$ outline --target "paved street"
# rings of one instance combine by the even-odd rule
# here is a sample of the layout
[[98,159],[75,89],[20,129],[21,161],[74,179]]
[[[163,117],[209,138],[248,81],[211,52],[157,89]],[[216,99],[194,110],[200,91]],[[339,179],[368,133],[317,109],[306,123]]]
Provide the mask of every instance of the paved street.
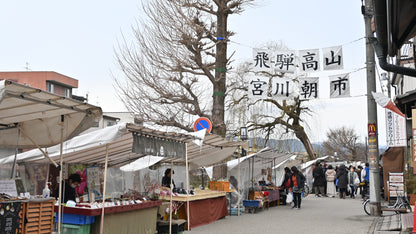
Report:
[[306,233],[311,234],[315,233],[319,234],[326,233],[336,234],[349,233],[360,234],[368,233],[375,218],[369,216],[364,213],[360,199],[348,199],[342,200],[338,198],[316,198],[313,194],[302,200],[302,208],[299,210],[291,209],[290,206],[284,206],[272,207],[266,210],[253,214],[249,214],[243,213],[241,217],[234,216],[230,216],[210,224],[194,228],[190,231],[186,231],[185,233],[244,233],[254,233],[258,234],[263,233]]

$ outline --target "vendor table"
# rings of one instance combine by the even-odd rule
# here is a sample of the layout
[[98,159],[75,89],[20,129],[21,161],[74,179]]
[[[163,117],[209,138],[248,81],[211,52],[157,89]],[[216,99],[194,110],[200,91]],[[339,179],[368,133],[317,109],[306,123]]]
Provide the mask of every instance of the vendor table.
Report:
[[279,205],[280,195],[279,190],[267,190],[269,193],[269,195],[267,196],[269,204],[269,206]]
[[[178,209],[177,214],[179,219],[187,219],[187,212],[186,200],[189,199],[189,210],[190,226],[191,228],[211,223],[215,221],[228,215],[227,203],[226,196],[226,192],[221,191],[203,190],[197,190],[195,195],[189,195],[189,197],[185,195],[177,196],[173,196],[171,200],[178,202],[184,202],[185,204]],[[165,200],[169,200],[171,196],[161,196],[160,198]]]
[[[150,201],[137,204],[106,207],[104,209],[104,227],[103,229],[104,233],[150,233],[152,234],[156,232],[157,214],[158,207],[162,203],[161,199],[156,201]],[[100,233],[101,214],[102,208],[95,209],[80,207],[63,207],[61,212],[68,214],[75,214],[80,215],[95,216],[95,223],[91,224],[91,233]],[[55,212],[58,212],[58,206],[55,206]]]

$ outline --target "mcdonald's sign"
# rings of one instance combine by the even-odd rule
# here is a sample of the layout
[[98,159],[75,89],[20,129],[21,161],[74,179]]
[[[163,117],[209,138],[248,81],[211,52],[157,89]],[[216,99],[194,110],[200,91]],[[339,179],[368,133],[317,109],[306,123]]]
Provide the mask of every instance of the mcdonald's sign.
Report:
[[371,137],[375,137],[377,133],[377,131],[376,124],[374,123],[370,124],[368,124],[368,135],[369,139]]

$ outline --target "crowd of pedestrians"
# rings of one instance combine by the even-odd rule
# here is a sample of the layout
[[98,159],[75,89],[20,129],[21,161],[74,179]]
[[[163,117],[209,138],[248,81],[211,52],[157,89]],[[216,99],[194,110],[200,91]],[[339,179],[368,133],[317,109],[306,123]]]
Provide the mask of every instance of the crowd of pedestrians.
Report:
[[360,184],[368,183],[369,179],[369,166],[367,162],[364,168],[358,166],[357,168],[352,165],[351,164],[348,168],[344,165],[336,166],[335,168],[331,165],[323,164],[320,162],[316,162],[312,173],[313,177],[313,188],[315,192],[315,196],[320,197],[335,197],[338,195],[340,199],[344,199],[348,196],[353,199],[359,194],[363,194],[363,186]]
[[[365,192],[361,186],[362,182],[368,183],[369,179],[369,166],[367,162],[365,167],[358,166],[357,168],[351,165],[348,168],[344,165],[336,166],[335,169],[332,165],[322,164],[321,162],[317,162],[312,170],[313,180],[313,188],[317,197],[335,197],[338,195],[340,199],[344,199],[348,196],[354,199],[358,194],[362,194]],[[288,203],[293,204],[292,209],[300,209],[301,205],[302,195],[306,181],[305,175],[294,166],[290,168],[286,167],[285,169],[284,179],[281,186],[290,198]]]

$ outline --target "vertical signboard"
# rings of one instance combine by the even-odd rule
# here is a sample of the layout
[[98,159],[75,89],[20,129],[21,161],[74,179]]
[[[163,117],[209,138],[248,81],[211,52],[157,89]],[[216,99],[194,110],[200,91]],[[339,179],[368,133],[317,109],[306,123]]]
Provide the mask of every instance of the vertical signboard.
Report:
[[402,147],[407,146],[406,137],[406,122],[405,117],[399,115],[392,111],[388,109],[386,109],[386,134],[387,146],[390,147]]
[[412,161],[413,173],[416,174],[416,109],[412,109],[412,136],[413,134],[412,143]]
[[374,164],[376,159],[377,156],[378,158],[378,153],[377,134],[377,127],[375,123],[369,123],[368,126],[368,159],[370,164]]

